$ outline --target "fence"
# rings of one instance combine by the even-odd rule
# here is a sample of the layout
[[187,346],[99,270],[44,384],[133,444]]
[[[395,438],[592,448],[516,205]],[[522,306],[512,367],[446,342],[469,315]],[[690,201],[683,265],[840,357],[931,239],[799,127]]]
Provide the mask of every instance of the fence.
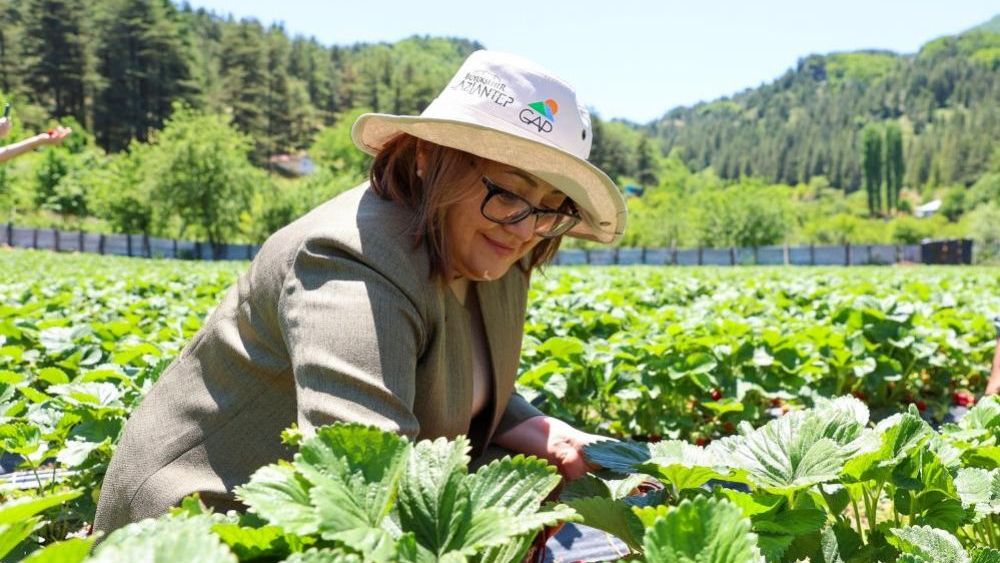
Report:
[[214,246],[206,242],[198,241],[184,241],[131,234],[102,234],[79,231],[62,231],[55,229],[19,228],[7,223],[0,234],[0,241],[11,247],[41,249],[57,251],[95,253],[99,254],[153,258],[170,258],[204,260],[250,260],[259,252],[260,245],[244,244],[222,244]]
[[709,248],[683,249],[659,248],[614,248],[595,250],[567,249],[560,250],[554,263],[562,265],[628,265],[639,264],[693,266],[709,265],[720,266],[751,265],[795,265],[828,266],[886,265],[906,263],[941,264],[971,264],[973,253],[971,240],[927,241],[919,245],[878,245],[778,246],[768,246],[756,248],[729,248],[725,249]]
[[[657,248],[612,248],[596,250],[565,249],[558,251],[555,264],[624,265],[640,264],[661,265],[710,265],[723,266],[746,265],[885,265],[903,263],[948,264],[970,264],[973,256],[972,241],[968,240],[928,241],[920,245],[898,245],[768,246],[756,248],[707,248],[685,249]],[[8,223],[4,225],[0,239],[6,246],[72,252],[83,252],[110,255],[208,260],[248,260],[255,257],[261,246],[253,244],[221,244],[214,247],[208,243],[150,237],[146,235],[100,234],[52,229],[20,228]]]

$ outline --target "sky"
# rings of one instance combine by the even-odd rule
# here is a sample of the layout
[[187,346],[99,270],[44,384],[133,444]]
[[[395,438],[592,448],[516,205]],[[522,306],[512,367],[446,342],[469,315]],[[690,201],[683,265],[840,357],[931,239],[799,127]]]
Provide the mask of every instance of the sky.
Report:
[[846,0],[819,2],[804,0],[597,1],[593,0],[515,2],[511,0],[326,0],[188,0],[192,5],[239,18],[252,17],[265,24],[280,22],[291,35],[313,36],[326,45],[362,42],[396,41],[413,35],[451,36],[476,40],[488,48],[515,53],[539,63],[576,88],[579,98],[605,118],[622,118],[641,123],[653,120],[675,107],[709,101],[772,81],[809,54],[882,48],[900,53],[912,53],[930,39],[963,31],[1000,14],[1000,4],[995,0]]

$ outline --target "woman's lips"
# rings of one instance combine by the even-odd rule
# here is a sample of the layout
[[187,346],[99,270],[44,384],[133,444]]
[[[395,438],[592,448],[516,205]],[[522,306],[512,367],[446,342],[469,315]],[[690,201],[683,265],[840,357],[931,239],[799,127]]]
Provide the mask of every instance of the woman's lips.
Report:
[[507,257],[513,254],[515,250],[515,248],[504,245],[495,241],[491,239],[486,235],[482,235],[488,244],[496,253],[502,257]]

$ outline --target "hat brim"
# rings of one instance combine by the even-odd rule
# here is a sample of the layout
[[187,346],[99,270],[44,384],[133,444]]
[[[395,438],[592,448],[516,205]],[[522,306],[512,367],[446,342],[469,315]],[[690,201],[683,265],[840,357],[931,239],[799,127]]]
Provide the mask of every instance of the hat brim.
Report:
[[526,137],[525,133],[512,124],[477,111],[469,120],[428,116],[400,116],[387,114],[369,113],[361,115],[352,127],[352,139],[357,147],[371,155],[377,154],[389,140],[401,133],[406,133],[429,142],[461,150],[491,160],[513,166],[537,177],[563,192],[574,201],[584,219],[567,234],[579,238],[609,244],[617,242],[624,232],[627,213],[625,202],[616,184],[603,172],[589,162],[552,145]]

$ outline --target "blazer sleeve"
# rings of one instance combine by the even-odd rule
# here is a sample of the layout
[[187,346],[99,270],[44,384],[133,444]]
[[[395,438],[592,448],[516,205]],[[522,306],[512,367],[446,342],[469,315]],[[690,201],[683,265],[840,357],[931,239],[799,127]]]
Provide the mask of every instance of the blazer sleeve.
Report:
[[364,423],[413,438],[419,433],[419,424],[413,412],[416,364],[423,348],[424,330],[417,307],[390,279],[350,254],[333,248],[309,248],[308,243],[300,249],[285,279],[279,304],[280,322],[295,379],[298,426],[309,435],[318,427],[338,421]]
[[544,413],[531,404],[523,397],[515,391],[511,395],[510,399],[498,424],[495,434],[501,434],[527,420],[537,416],[545,416]]

